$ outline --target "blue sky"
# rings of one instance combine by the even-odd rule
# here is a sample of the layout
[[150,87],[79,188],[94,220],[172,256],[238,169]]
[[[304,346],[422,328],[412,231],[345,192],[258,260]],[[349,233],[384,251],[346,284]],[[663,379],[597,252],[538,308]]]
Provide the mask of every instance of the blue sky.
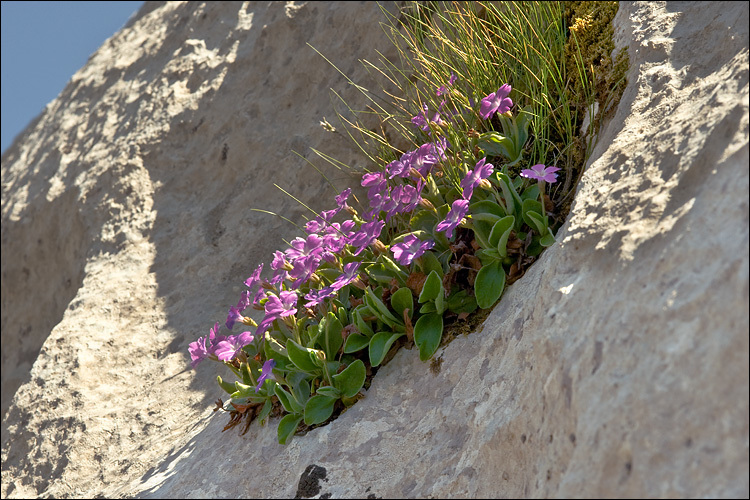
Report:
[[144,1],[2,1],[0,21],[1,101],[0,105],[1,125],[0,150],[4,153],[17,135],[60,93],[76,71],[80,69],[105,40],[117,32],[142,5]]

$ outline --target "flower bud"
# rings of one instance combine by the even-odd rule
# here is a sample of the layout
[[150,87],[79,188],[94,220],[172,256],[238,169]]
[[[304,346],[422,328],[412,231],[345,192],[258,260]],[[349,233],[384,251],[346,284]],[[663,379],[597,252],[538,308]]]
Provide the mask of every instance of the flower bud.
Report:
[[437,211],[433,204],[428,200],[424,198],[421,198],[419,203],[422,207],[435,213],[437,213]]
[[486,179],[481,179],[478,185],[482,188],[486,190],[492,190],[492,184]]
[[316,273],[312,273],[309,278],[309,281],[313,283],[318,284],[321,282],[321,278]]
[[366,290],[366,285],[361,279],[358,275],[350,284],[351,284],[358,288],[362,290]]
[[371,245],[376,254],[379,254],[377,255],[383,254],[387,252],[387,247],[378,239],[376,239]]
[[243,316],[242,320],[243,324],[254,327],[255,327],[259,326],[257,324],[252,318],[246,317]]
[[409,171],[409,174],[412,178],[417,179],[421,179],[425,182],[427,181],[426,180],[422,175],[416,168],[412,167],[411,167]]

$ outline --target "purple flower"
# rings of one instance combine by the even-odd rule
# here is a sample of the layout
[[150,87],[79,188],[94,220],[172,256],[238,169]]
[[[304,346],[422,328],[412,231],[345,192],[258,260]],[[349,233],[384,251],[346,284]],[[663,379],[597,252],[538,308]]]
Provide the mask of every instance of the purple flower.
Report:
[[444,160],[447,158],[445,152],[450,146],[450,143],[444,138],[439,138],[438,140],[431,144],[433,148],[433,154],[440,160]]
[[415,169],[420,173],[422,177],[426,177],[430,171],[439,161],[438,157],[435,153],[435,146],[431,143],[425,143],[415,150],[410,158],[411,167]]
[[493,172],[494,168],[493,164],[486,163],[486,158],[482,158],[475,166],[474,170],[467,173],[467,174],[462,180],[460,184],[463,189],[463,198],[470,201],[474,188],[480,184],[483,179],[487,179]]
[[[444,84],[443,86],[439,87],[436,93],[437,96],[441,96],[447,93],[447,88]],[[456,81],[457,79],[456,75],[455,75],[452,71],[448,81],[448,85],[452,86]]]
[[422,255],[426,250],[431,249],[434,245],[434,241],[430,240],[422,242],[417,236],[410,234],[404,238],[403,243],[394,244],[391,249],[397,261],[401,264],[407,266],[411,264],[414,259]]
[[351,188],[347,188],[346,190],[342,191],[339,195],[335,197],[335,201],[336,201],[338,207],[342,209],[346,209],[347,205],[347,201],[352,191]]
[[347,220],[342,223],[331,223],[323,236],[323,244],[326,251],[332,254],[338,253],[344,248],[348,241],[348,239],[353,233],[352,229],[354,228],[355,222],[351,220]]
[[231,330],[236,322],[244,322],[244,317],[241,313],[239,309],[234,306],[230,306],[230,308],[225,324],[228,329]]
[[434,114],[432,118],[428,120],[427,115],[429,111],[427,104],[423,104],[423,111],[411,118],[411,122],[422,130],[424,131],[428,131],[430,122],[434,123],[440,126],[445,123],[440,116],[442,108],[445,104],[444,100],[440,105],[438,111]]
[[372,198],[374,194],[382,192],[387,186],[387,182],[383,173],[381,172],[374,173],[367,173],[362,176],[361,186],[370,188],[368,191],[368,198]]
[[404,162],[400,160],[394,160],[387,165],[386,169],[389,174],[389,180],[396,176],[402,177],[406,177],[408,174],[410,166],[408,162]]
[[423,111],[412,117],[410,121],[415,125],[419,127],[425,132],[429,127],[428,122],[426,116],[427,111],[428,113],[428,107],[425,103],[423,106]]
[[398,201],[395,196],[393,190],[389,188],[387,192],[380,198],[377,206],[371,206],[372,209],[380,211],[381,210],[386,212],[386,220],[390,219],[391,216],[395,214],[398,207]]
[[201,362],[208,357],[208,352],[206,344],[207,338],[205,337],[201,337],[193,342],[189,344],[188,348],[191,358],[191,367],[194,368]]
[[255,285],[259,283],[260,279],[260,275],[263,269],[264,264],[262,262],[256,269],[252,275],[245,281],[245,285],[252,289]]
[[359,249],[353,255],[359,255],[363,249],[371,244],[379,237],[382,230],[385,225],[385,221],[381,220],[373,220],[373,221],[363,224],[358,231],[349,238],[349,244]]
[[235,336],[229,336],[217,343],[213,351],[219,360],[224,361],[231,361],[241,351],[243,347],[251,343],[254,339],[252,332],[247,331]]
[[330,287],[325,287],[321,289],[311,289],[304,297],[309,301],[305,303],[305,307],[311,308],[316,306],[323,302],[324,299],[333,296],[337,292]]
[[482,99],[480,107],[480,116],[484,119],[488,119],[497,112],[502,113],[509,111],[513,104],[511,99],[508,96],[511,90],[511,86],[509,84],[505,84],[498,89],[498,91],[490,94],[486,97]]
[[307,282],[319,266],[323,255],[318,254],[307,256],[298,258],[295,262],[292,270],[288,272],[289,277],[296,279],[292,284],[292,288],[299,288],[302,284]]
[[293,261],[300,258],[318,254],[322,251],[322,247],[323,241],[321,237],[316,234],[311,234],[305,239],[297,237],[291,243],[292,248],[287,249],[285,253],[288,258]]
[[240,312],[245,310],[250,304],[251,302],[250,295],[251,295],[249,290],[247,290],[242,292],[241,297],[236,307]]
[[217,321],[212,329],[211,327],[209,336],[204,337],[200,337],[197,341],[190,343],[188,349],[191,356],[191,367],[194,368],[201,362],[212,355],[212,344],[216,341],[222,341],[225,337],[222,336],[217,338],[216,335],[220,328],[219,324]]
[[453,231],[460,223],[468,211],[469,204],[469,200],[461,199],[454,201],[450,210],[446,217],[447,218],[436,225],[436,230],[441,231],[445,231],[448,238],[452,238]]
[[361,262],[355,261],[348,264],[345,264],[343,268],[343,273],[329,286],[333,291],[337,291],[343,288],[348,285],[357,278],[359,274],[358,272]]
[[268,294],[268,300],[265,304],[266,317],[273,316],[277,318],[289,316],[296,314],[298,308],[296,308],[298,297],[297,293],[293,291],[283,291],[277,296],[271,293]]
[[269,377],[273,379],[272,371],[275,366],[276,362],[274,359],[269,359],[263,364],[262,368],[261,375],[258,379],[258,383],[255,390],[256,394],[259,391],[262,385]]
[[542,164],[538,164],[531,167],[531,169],[525,169],[519,174],[523,177],[553,183],[557,181],[557,175],[554,173],[561,169],[560,168],[554,167],[546,167]]
[[410,185],[406,185],[401,189],[399,199],[400,205],[398,209],[399,212],[412,212],[420,202],[422,198],[421,192],[426,183],[422,179],[418,179],[416,187]]
[[[305,226],[305,229],[308,234],[318,233],[324,230],[329,225],[331,220],[344,208],[342,207],[326,211],[323,211],[312,220],[308,221]],[[344,204],[346,204],[346,200],[344,197]]]

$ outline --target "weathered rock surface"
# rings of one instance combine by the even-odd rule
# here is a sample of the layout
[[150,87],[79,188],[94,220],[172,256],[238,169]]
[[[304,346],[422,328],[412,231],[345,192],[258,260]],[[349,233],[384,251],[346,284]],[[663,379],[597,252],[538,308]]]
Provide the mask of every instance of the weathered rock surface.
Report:
[[[285,221],[248,210],[259,207],[299,220],[304,212],[272,186],[275,182],[319,209],[329,207],[333,191],[295,150],[313,159],[311,146],[355,167],[366,162],[342,136],[325,132],[317,122],[333,115],[329,86],[344,92],[348,101],[364,106],[362,98],[304,42],[320,50],[358,83],[372,82],[357,60],[390,48],[377,23],[383,18],[374,3],[265,4],[149,3],[129,25],[107,42],[2,157],[2,496],[281,497],[327,495],[343,497],[748,497],[749,204],[748,197],[748,4],[739,2],[621,3],[615,34],[630,55],[629,83],[614,117],[605,127],[585,173],[570,216],[555,245],[505,295],[481,329],[444,347],[440,374],[433,374],[414,352],[402,351],[379,372],[365,398],[332,423],[278,446],[274,426],[221,433],[226,417],[212,418],[212,402],[219,396],[212,365],[190,371],[186,347],[235,303],[245,277],[295,232]],[[337,187],[349,185],[352,179],[336,170]]]

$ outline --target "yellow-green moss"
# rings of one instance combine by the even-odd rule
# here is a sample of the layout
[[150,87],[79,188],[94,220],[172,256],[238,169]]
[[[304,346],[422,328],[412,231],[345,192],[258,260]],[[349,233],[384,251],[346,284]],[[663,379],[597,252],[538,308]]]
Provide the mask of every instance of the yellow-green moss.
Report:
[[[583,124],[590,106],[596,102],[599,106],[597,115],[593,117],[591,125],[594,134],[598,133],[601,121],[616,109],[625,87],[625,76],[629,63],[627,50],[620,50],[613,60],[611,55],[614,49],[613,29],[613,21],[618,9],[618,1],[570,1],[565,3],[564,19],[568,32],[568,38],[564,48],[565,66],[569,86],[567,90],[575,120],[579,127]],[[591,143],[579,135],[573,139],[568,167],[575,170],[576,183],[583,171]],[[567,215],[575,190],[564,189],[564,199],[560,200],[562,214]],[[580,75],[582,70],[585,74],[583,81]]]
[[616,109],[625,87],[625,74],[629,64],[627,51],[621,49],[613,61],[611,55],[614,49],[613,32],[613,21],[618,9],[618,1],[572,1],[565,3],[565,21],[570,33],[565,48],[566,69],[570,72],[574,72],[578,66],[582,65],[588,77],[588,81],[593,83],[593,88],[585,90],[579,77],[571,79],[572,89],[580,119],[584,118],[587,107],[597,101],[600,106],[600,113],[594,118],[594,130],[596,130],[605,112]]

